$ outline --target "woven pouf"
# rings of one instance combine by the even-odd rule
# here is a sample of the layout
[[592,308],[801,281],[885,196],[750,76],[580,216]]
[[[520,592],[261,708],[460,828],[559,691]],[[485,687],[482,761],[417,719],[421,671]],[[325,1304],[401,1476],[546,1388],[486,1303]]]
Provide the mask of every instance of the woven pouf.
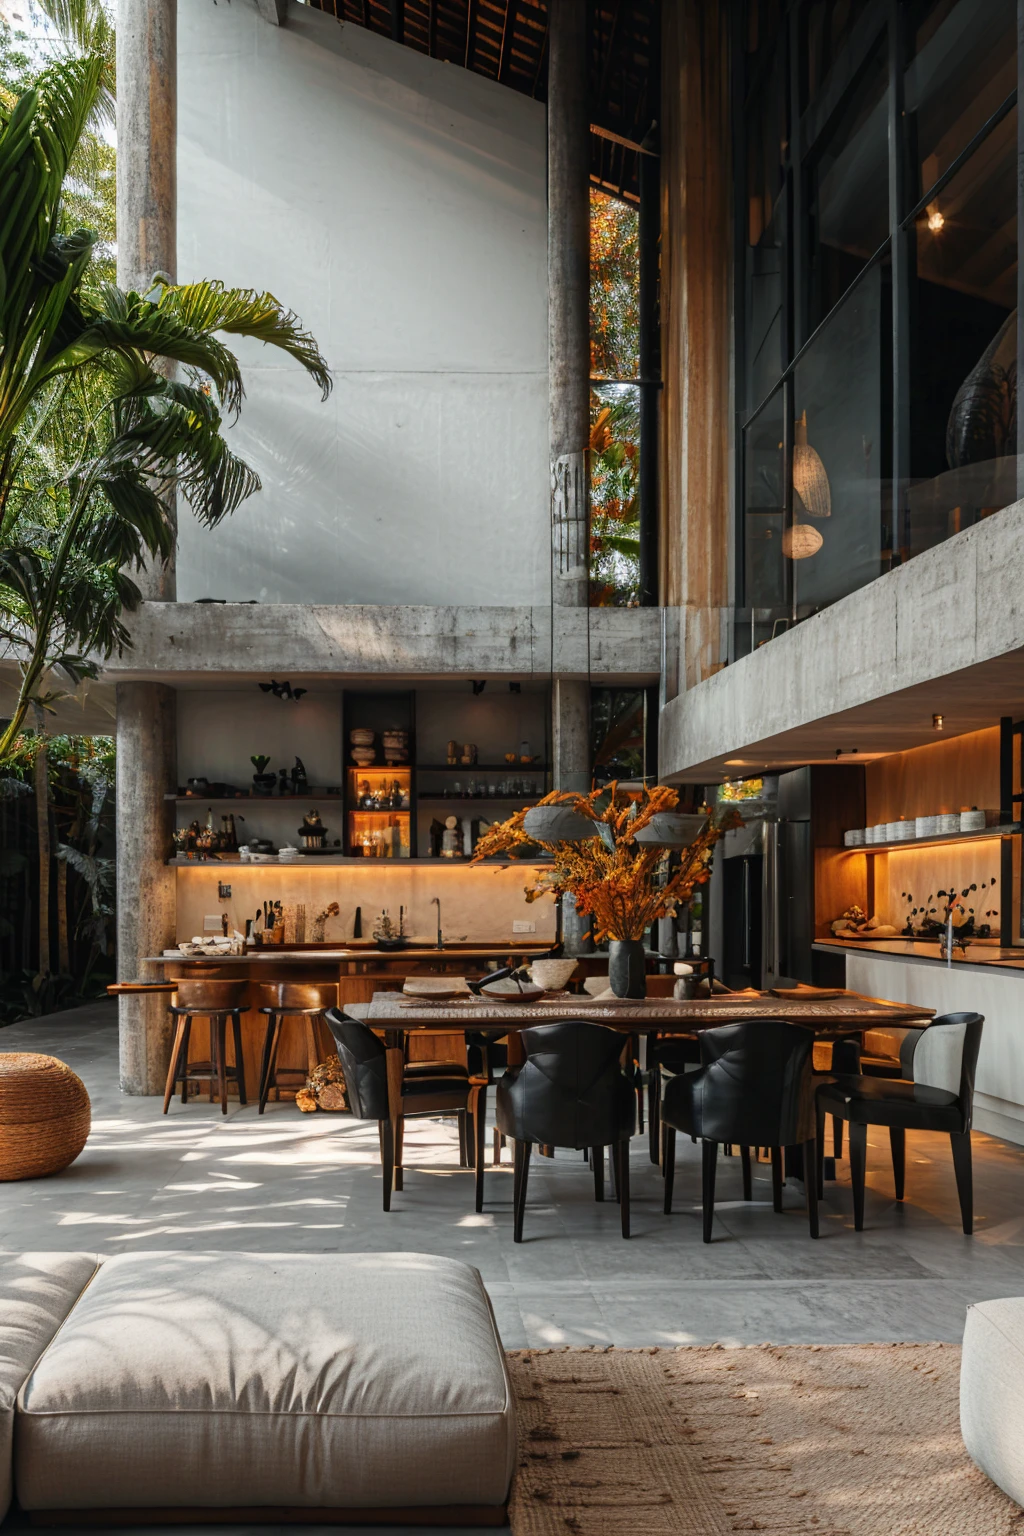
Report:
[[91,1126],[90,1100],[83,1082],[67,1065],[55,1058],[37,1053],[0,1053],[0,1180],[7,1181],[41,1177],[59,1172],[75,1160],[85,1145]]

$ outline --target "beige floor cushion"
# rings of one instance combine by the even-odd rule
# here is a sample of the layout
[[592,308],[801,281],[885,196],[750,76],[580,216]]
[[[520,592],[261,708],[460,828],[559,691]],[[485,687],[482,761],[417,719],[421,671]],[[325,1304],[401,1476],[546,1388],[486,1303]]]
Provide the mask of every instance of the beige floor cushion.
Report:
[[275,1255],[156,1253],[109,1259],[21,1390],[15,1450],[15,1484],[25,1509],[207,1507],[399,1508],[411,1505],[501,1505],[507,1496],[514,1456],[514,1411],[504,1358],[487,1297],[477,1271],[455,1261],[421,1254]]
[[1011,1499],[1024,1506],[1024,1298],[990,1300],[968,1308],[961,1367],[960,1414],[963,1440],[972,1459]]
[[0,1519],[6,1513],[12,1499],[12,1466],[15,1401],[24,1381],[97,1269],[97,1256],[83,1253],[32,1253],[19,1255],[0,1255]]

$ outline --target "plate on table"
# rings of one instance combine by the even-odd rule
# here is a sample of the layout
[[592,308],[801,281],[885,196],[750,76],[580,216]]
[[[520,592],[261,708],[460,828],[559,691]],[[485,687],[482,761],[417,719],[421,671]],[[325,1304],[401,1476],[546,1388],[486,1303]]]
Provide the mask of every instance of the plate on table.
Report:
[[442,1001],[448,999],[472,996],[466,978],[452,976],[450,977],[407,977],[404,982],[402,991],[407,996],[432,1001]]
[[480,996],[496,1003],[527,1004],[539,1002],[545,995],[546,989],[535,984],[524,983],[521,988],[509,977],[499,982],[481,986]]

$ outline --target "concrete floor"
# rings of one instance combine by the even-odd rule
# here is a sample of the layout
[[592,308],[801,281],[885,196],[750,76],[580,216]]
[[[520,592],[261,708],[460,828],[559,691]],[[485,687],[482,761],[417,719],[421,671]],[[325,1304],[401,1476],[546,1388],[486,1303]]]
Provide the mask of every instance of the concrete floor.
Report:
[[[86,1082],[93,1104],[93,1131],[84,1153],[70,1169],[50,1180],[0,1185],[0,1250],[79,1249],[109,1254],[146,1249],[252,1249],[286,1251],[422,1250],[459,1257],[482,1271],[506,1348],[574,1344],[646,1345],[959,1340],[970,1301],[1024,1292],[1024,1148],[979,1135],[974,1138],[976,1231],[972,1240],[961,1234],[948,1139],[919,1133],[908,1138],[906,1202],[893,1201],[887,1132],[870,1136],[866,1232],[854,1234],[847,1164],[826,1191],[819,1242],[808,1238],[801,1185],[786,1187],[784,1215],[772,1212],[768,1166],[755,1169],[755,1201],[742,1203],[738,1159],[720,1163],[714,1243],[701,1243],[699,1148],[680,1138],[674,1216],[662,1214],[662,1180],[648,1157],[646,1136],[634,1139],[631,1166],[633,1238],[621,1240],[615,1202],[594,1203],[591,1176],[580,1156],[560,1151],[554,1161],[533,1158],[524,1244],[512,1244],[511,1170],[488,1170],[484,1214],[474,1214],[471,1175],[458,1170],[455,1124],[423,1120],[408,1128],[406,1188],[383,1213],[376,1127],[334,1115],[303,1116],[291,1103],[231,1110],[227,1117],[206,1103],[174,1104],[166,1119],[156,1098],[124,1098],[117,1088],[117,1031],[114,1007],[105,1003],[10,1027],[0,1032],[0,1050],[39,1050],[64,1059]],[[251,1534],[290,1530],[315,1536],[314,1528],[258,1527]],[[3,1522],[3,1534],[24,1526],[16,1513]]]

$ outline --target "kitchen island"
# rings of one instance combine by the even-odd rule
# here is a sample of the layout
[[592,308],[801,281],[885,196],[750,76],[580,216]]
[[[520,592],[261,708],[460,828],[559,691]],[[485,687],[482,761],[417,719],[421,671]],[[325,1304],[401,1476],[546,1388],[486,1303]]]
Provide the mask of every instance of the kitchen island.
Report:
[[[278,944],[248,949],[244,955],[171,954],[147,957],[144,964],[166,979],[191,978],[247,980],[247,1007],[242,1016],[243,1063],[249,1099],[255,1099],[267,1019],[258,1011],[261,1005],[260,983],[285,981],[312,984],[336,990],[338,1007],[370,1001],[376,993],[401,990],[407,977],[463,976],[473,979],[510,962],[522,964],[551,951],[551,944],[520,936],[491,942],[445,941],[444,946],[413,942],[403,950],[380,950],[373,941],[293,945]],[[277,1064],[283,1070],[303,1071],[307,1064],[306,1029],[301,1018],[285,1019]],[[190,1041],[189,1060],[209,1059],[208,1026],[197,1018]],[[415,1059],[447,1059],[444,1035],[419,1041]],[[317,1024],[317,1046],[322,1059],[336,1050],[327,1029]],[[294,1096],[287,1089],[275,1090],[271,1098]],[[233,1049],[228,1043],[228,1062],[234,1064]]]

